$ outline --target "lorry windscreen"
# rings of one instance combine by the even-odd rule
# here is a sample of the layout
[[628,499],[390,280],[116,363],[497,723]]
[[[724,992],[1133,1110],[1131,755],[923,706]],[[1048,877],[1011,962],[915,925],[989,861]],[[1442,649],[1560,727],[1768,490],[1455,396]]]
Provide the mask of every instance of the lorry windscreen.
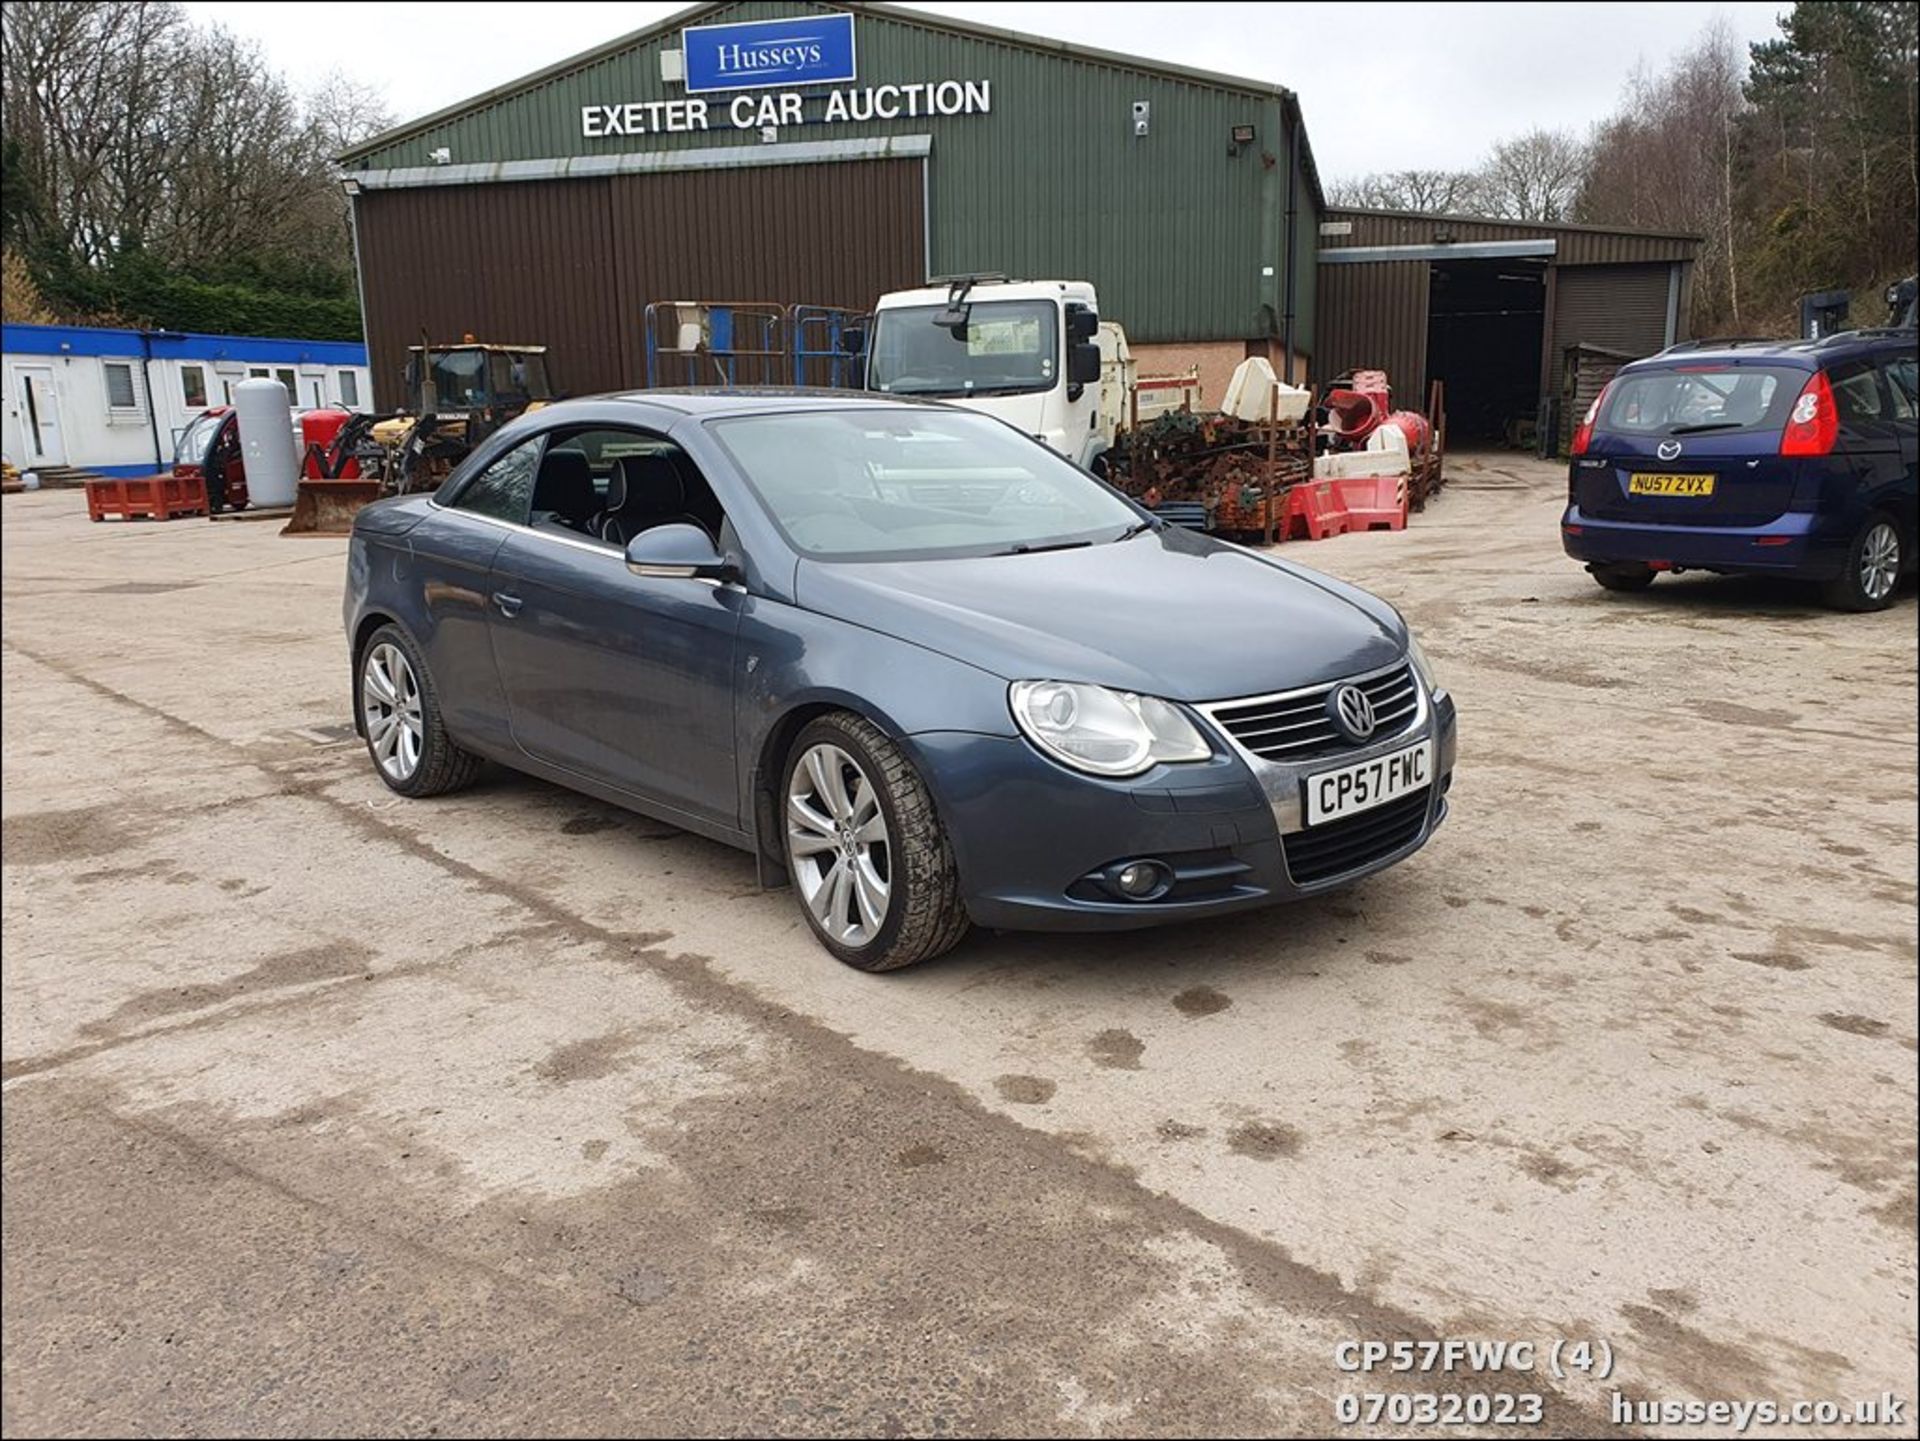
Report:
[[963,336],[933,322],[945,307],[935,305],[886,309],[877,316],[868,369],[869,388],[894,394],[957,397],[1042,391],[1053,388],[1059,379],[1057,308],[1049,301],[972,301]]

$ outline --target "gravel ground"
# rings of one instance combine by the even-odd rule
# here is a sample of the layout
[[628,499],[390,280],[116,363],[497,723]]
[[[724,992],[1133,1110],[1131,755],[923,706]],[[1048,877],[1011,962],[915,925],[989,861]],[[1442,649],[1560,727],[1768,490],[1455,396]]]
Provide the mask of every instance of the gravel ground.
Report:
[[[1414,861],[1334,897],[1212,924],[1099,939],[976,934],[947,960],[887,978],[846,971],[812,943],[789,894],[758,892],[750,857],[505,772],[444,802],[402,802],[382,789],[349,731],[339,541],[280,539],[267,524],[87,523],[76,493],[9,495],[4,504],[4,1422],[7,1433],[1326,1433],[1345,1395],[1538,1393],[1547,1432],[1608,1434],[1611,1399],[1839,1399],[1916,1395],[1916,625],[1912,595],[1881,616],[1833,616],[1790,585],[1680,577],[1635,597],[1607,596],[1557,552],[1560,471],[1522,458],[1462,458],[1451,489],[1403,534],[1342,537],[1294,553],[1393,599],[1416,625],[1462,712],[1452,819]],[[1334,1365],[1339,1342],[1454,1337],[1537,1341],[1533,1373],[1361,1376]],[[1546,1370],[1554,1338],[1608,1343],[1612,1376]]]

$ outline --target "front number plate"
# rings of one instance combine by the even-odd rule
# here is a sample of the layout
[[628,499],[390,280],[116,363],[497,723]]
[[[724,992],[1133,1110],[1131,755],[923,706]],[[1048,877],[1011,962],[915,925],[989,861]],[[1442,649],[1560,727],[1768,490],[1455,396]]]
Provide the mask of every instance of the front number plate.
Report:
[[1431,739],[1388,755],[1312,775],[1306,779],[1306,825],[1311,826],[1358,814],[1421,789],[1432,781],[1433,747]]
[[1666,474],[1640,473],[1629,476],[1628,489],[1630,494],[1688,497],[1707,497],[1713,495],[1716,477],[1711,474]]

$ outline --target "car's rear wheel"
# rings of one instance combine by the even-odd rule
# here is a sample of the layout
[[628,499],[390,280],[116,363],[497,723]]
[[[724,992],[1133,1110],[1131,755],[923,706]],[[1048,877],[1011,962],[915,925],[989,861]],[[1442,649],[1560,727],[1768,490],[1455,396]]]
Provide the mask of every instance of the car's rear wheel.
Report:
[[1590,572],[1598,584],[1609,591],[1627,593],[1642,591],[1652,584],[1658,574],[1651,567],[1636,563],[1609,564],[1590,567]]
[[951,848],[924,783],[903,752],[872,723],[847,712],[834,712],[808,723],[789,748],[783,779],[783,819],[788,870],[808,924],[825,947],[844,963],[865,971],[894,970],[945,953],[969,929]]
[[446,733],[436,691],[419,648],[399,627],[389,624],[375,631],[360,652],[356,691],[359,724],[378,774],[390,789],[412,798],[444,794],[470,784],[481,768],[482,759],[458,747]]
[[1840,573],[1826,585],[1826,601],[1835,608],[1855,612],[1883,610],[1891,604],[1904,566],[1903,541],[1898,524],[1882,511],[1869,516],[1851,541]]

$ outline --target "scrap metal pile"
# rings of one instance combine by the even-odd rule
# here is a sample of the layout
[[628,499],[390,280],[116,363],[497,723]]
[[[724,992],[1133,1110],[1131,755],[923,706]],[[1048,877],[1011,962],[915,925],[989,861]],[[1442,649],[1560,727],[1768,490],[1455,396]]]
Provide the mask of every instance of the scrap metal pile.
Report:
[[1109,461],[1109,476],[1117,486],[1153,510],[1180,503],[1204,506],[1209,529],[1232,532],[1265,531],[1278,517],[1278,506],[1291,486],[1312,476],[1312,431],[1301,423],[1274,425],[1242,420],[1230,415],[1174,412],[1159,417],[1122,436]]
[[1444,420],[1438,382],[1434,386],[1431,415],[1393,408],[1386,374],[1362,370],[1338,378],[1317,407],[1310,393],[1277,384],[1263,362],[1249,361],[1251,388],[1237,371],[1224,412],[1200,414],[1185,410],[1161,415],[1120,434],[1106,460],[1109,479],[1121,490],[1180,525],[1272,541],[1298,535],[1311,539],[1352,529],[1399,528],[1439,490],[1443,480]]

